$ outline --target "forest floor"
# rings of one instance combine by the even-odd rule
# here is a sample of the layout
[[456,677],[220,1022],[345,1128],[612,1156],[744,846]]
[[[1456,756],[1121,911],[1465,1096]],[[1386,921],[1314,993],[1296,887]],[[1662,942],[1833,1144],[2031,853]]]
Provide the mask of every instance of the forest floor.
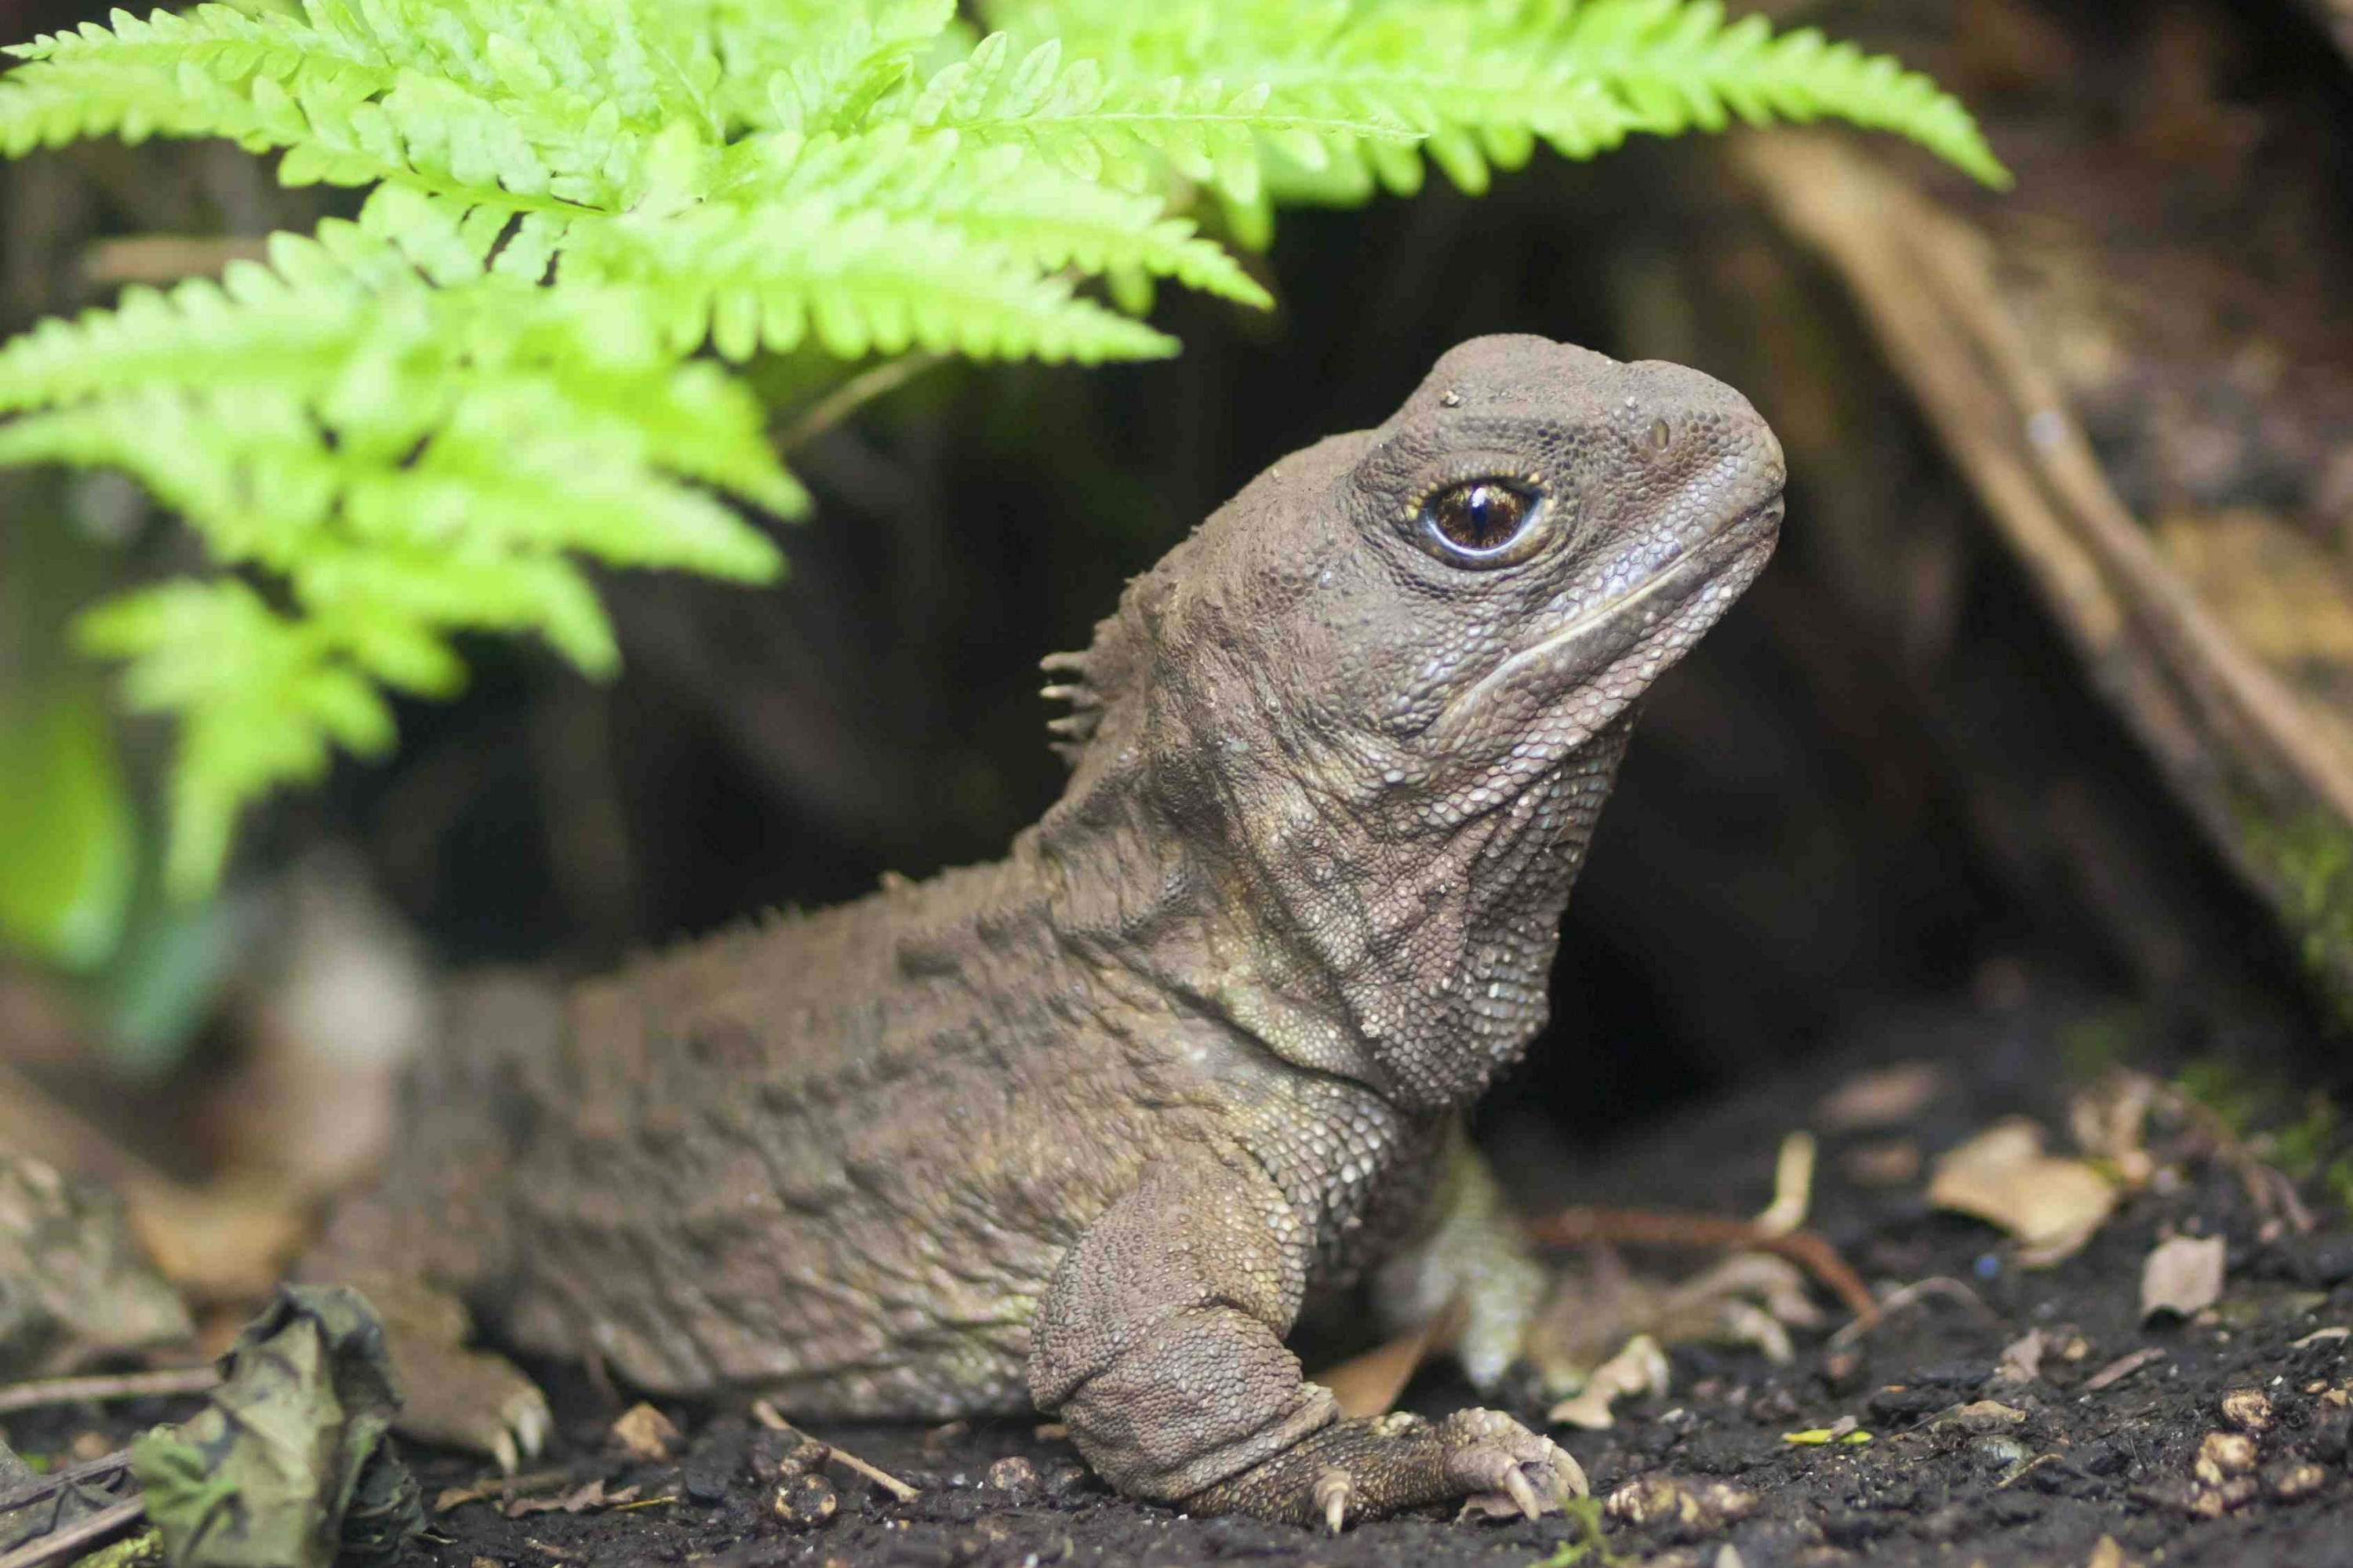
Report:
[[[1921,1180],[1873,1186],[1849,1178],[1908,1144],[1928,1155],[2010,1114],[2065,1125],[2057,1064],[2101,1029],[2100,1016],[1962,1005],[1888,1020],[1862,1048],[1680,1118],[1638,1128],[1571,1160],[1507,1121],[1493,1139],[1505,1178],[1532,1207],[1556,1196],[1737,1213],[1759,1207],[1782,1135],[1820,1119],[1826,1096],[1872,1061],[1937,1063],[1938,1087],[1897,1127],[1826,1138],[1810,1223],[1876,1285],[1940,1279],[1861,1337],[1802,1331],[1788,1365],[1750,1351],[1678,1346],[1667,1395],[1620,1401],[1614,1428],[1554,1431],[1589,1472],[1595,1502],[1584,1516],[1482,1524],[1430,1516],[1366,1523],[1338,1536],[1146,1506],[1115,1497],[1087,1474],[1069,1443],[1029,1422],[828,1426],[814,1435],[914,1489],[902,1502],[835,1461],[794,1491],[802,1523],[778,1517],[778,1460],[793,1440],[733,1415],[671,1406],[681,1436],[670,1459],[628,1460],[610,1435],[619,1406],[575,1372],[543,1367],[561,1420],[550,1459],[506,1490],[468,1458],[411,1450],[432,1513],[429,1532],[400,1558],[407,1565],[885,1564],[1194,1563],[1618,1565],[1765,1568],[1816,1563],[2319,1568],[2353,1563],[2353,1478],[2347,1450],[2353,1371],[2353,1232],[2326,1197],[2312,1232],[2263,1239],[2241,1167],[2190,1159],[2126,1198],[2085,1247],[2055,1267],[2025,1270],[1995,1228],[1928,1207]],[[2188,1320],[2140,1321],[2143,1260],[2164,1235],[2225,1236],[2228,1284],[2218,1304]],[[53,1412],[16,1426],[20,1446],[96,1447],[191,1404],[160,1400],[126,1408]],[[1452,1374],[1426,1371],[1404,1403],[1434,1413],[1472,1401]],[[1997,1371],[2029,1330],[2040,1330],[2041,1361],[2025,1379]],[[1854,1441],[1790,1441],[1851,1421]],[[1501,1400],[1534,1424],[1541,1401]]]

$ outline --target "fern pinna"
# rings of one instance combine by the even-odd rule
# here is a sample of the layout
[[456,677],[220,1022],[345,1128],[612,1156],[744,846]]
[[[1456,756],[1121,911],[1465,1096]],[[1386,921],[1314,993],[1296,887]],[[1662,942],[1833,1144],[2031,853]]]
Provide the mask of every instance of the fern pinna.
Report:
[[1429,162],[1472,193],[1543,145],[1582,159],[1629,136],[1828,115],[1905,134],[1989,183],[2004,177],[1963,108],[1922,76],[1805,30],[1783,35],[1693,0],[1001,0],[976,37],[948,0],[237,0],[36,39],[0,83],[0,145],[12,156],[88,135],[224,137],[279,158],[281,181],[372,187],[356,218],[270,239],[268,259],[37,327],[0,351],[0,459],[126,469],[186,520],[224,571],[127,594],[82,618],[85,646],[128,661],[126,700],[183,724],[172,779],[170,883],[189,895],[217,882],[241,807],[280,783],[317,778],[335,747],[377,753],[394,738],[385,690],[446,694],[464,675],[448,639],[463,629],[534,632],[592,673],[615,666],[612,633],[578,563],[681,567],[754,582],[780,570],[778,551],[739,506],[789,518],[807,505],[766,438],[766,411],[731,364],[807,347],[847,362],[917,352],[1088,361],[1168,355],[1176,345],[1140,319],[1157,278],[1259,307],[1266,292],[1196,218],[1261,246],[1278,206],[1414,192]]

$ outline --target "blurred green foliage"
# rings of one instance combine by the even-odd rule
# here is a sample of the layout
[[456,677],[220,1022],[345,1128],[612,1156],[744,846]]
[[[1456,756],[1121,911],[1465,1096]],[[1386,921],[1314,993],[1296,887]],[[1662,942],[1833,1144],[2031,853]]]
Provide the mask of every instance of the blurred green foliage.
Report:
[[37,694],[11,694],[0,699],[0,937],[68,969],[87,969],[113,951],[128,906],[134,866],[135,827],[106,709],[94,684],[76,683]]
[[[389,693],[444,698],[466,678],[451,637],[470,630],[534,633],[590,674],[618,659],[587,565],[680,567],[752,583],[775,577],[782,556],[741,506],[790,517],[807,499],[777,458],[752,359],[814,355],[839,373],[797,381],[818,407],[858,368],[914,354],[1098,361],[1167,355],[1176,343],[1138,319],[1163,277],[1250,307],[1271,301],[1226,244],[1263,245],[1275,207],[1419,190],[1427,159],[1470,193],[1546,146],[1578,159],[1649,134],[1831,117],[1904,133],[1989,184],[2007,178],[1958,102],[1892,60],[1692,0],[1000,0],[976,38],[949,0],[625,0],[587,7],[526,0],[248,0],[91,26],[22,46],[0,89],[0,149],[14,156],[90,135],[224,137],[280,157],[280,181],[367,188],[356,219],[270,238],[267,258],[36,329],[0,349],[0,461],[123,469],[186,521],[216,569],[118,596],[79,620],[81,648],[127,662],[126,704],[177,718],[164,884],[184,900],[217,886],[243,808],[277,786],[319,779],[337,751],[378,757],[396,740]],[[121,925],[130,819],[94,709],[47,696],[11,722],[41,852],[0,870],[9,932],[61,960],[90,962]]]

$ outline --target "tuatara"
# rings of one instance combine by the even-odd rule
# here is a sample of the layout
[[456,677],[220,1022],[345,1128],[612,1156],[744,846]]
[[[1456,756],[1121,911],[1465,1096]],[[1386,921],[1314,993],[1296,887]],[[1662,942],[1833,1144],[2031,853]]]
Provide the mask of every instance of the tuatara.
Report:
[[505,1361],[462,1348],[470,1312],[511,1346],[601,1363],[639,1388],[680,1394],[759,1393],[807,1418],[1054,1412],[1093,1467],[1124,1493],[1210,1510],[1330,1524],[1479,1493],[1535,1511],[1567,1496],[1574,1462],[1502,1414],[1345,1420],[1282,1343],[1307,1297],[1345,1287],[1377,1264],[1426,1309],[1471,1285],[1472,1372],[1498,1373],[1534,1298],[1488,1181],[1465,1162],[1457,1119],[1541,1028],[1559,919],[1645,689],[1733,603],[1774,547],[1784,474],[1777,440],[1742,397],[1696,371],[1511,335],[1459,345],[1379,429],[1328,438],[1271,466],[1127,589],[1084,653],[1053,656],[1069,787],[1004,859],[708,938],[566,990],[485,982],[456,996],[444,1047],[412,1086],[407,1136],[375,1192],[343,1207],[304,1273],[364,1284],[390,1318],[414,1431],[516,1456],[545,1431],[544,1404]]

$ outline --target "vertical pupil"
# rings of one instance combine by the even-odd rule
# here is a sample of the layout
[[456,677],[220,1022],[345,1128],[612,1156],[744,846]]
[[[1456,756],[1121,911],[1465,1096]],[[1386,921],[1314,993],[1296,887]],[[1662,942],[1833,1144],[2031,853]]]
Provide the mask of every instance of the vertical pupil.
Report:
[[1471,481],[1453,485],[1431,500],[1423,516],[1424,525],[1432,529],[1451,549],[1489,554],[1508,546],[1521,533],[1531,503],[1528,497],[1507,483]]
[[1506,508],[1493,487],[1482,484],[1474,487],[1469,498],[1473,535],[1479,548],[1493,547],[1504,527]]

